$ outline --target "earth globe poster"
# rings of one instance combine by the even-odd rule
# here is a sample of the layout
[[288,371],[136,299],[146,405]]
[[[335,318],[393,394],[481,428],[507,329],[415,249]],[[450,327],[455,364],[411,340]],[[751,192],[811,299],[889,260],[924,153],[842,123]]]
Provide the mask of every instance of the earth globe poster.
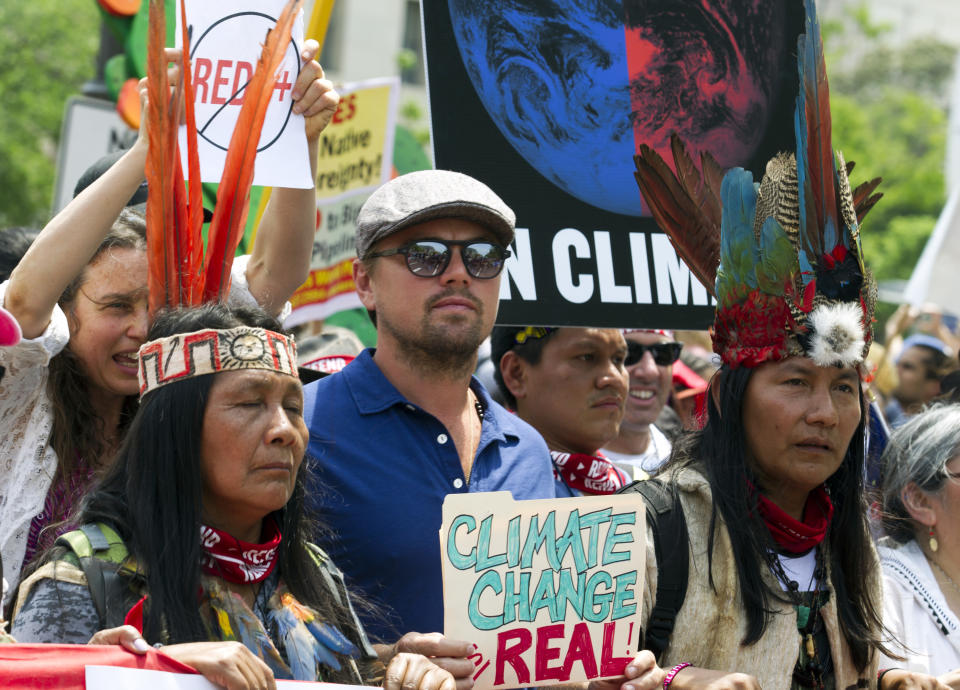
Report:
[[712,322],[712,299],[682,262],[647,212],[634,177],[633,157],[643,142],[671,161],[669,138],[676,131],[697,161],[701,151],[709,151],[723,167],[745,166],[759,181],[766,161],[778,152],[794,149],[793,110],[797,92],[796,39],[802,29],[803,9],[800,0],[422,0],[422,9],[435,167],[463,172],[487,183],[517,213],[517,236],[501,282],[499,324],[616,327],[705,328]]

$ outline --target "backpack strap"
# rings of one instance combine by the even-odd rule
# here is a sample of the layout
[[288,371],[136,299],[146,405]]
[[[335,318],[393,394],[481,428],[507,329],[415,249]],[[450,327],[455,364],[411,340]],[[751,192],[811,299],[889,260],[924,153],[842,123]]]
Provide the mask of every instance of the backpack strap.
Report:
[[123,562],[127,559],[129,552],[119,535],[110,527],[102,523],[85,524],[79,529],[61,535],[56,543],[69,549],[66,560],[75,562],[84,574],[102,629],[122,626],[127,610],[126,601],[129,597],[127,584],[118,572]]
[[308,542],[307,547],[308,552],[319,570],[328,589],[340,608],[348,611],[351,617],[359,639],[354,641],[359,643],[362,659],[371,660],[378,658],[354,609],[346,588],[344,576],[323,549],[316,545]]
[[666,485],[658,479],[636,481],[622,489],[617,493],[639,493],[644,499],[647,521],[652,530],[658,571],[657,586],[654,606],[650,614],[646,629],[643,633],[643,648],[650,650],[658,660],[667,648],[674,628],[676,617],[683,604],[687,588],[689,571],[689,537],[684,513],[675,487]]

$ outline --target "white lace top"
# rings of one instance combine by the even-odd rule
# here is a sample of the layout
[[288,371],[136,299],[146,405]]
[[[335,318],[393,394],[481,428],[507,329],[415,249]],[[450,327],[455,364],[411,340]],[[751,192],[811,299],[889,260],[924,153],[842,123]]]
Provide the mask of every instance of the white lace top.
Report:
[[[63,350],[70,338],[66,314],[55,305],[50,324],[38,338],[21,341],[18,345],[0,348],[0,365],[6,369],[0,384],[0,554],[11,593],[19,581],[32,518],[41,512],[57,468],[58,457],[49,444],[53,415],[47,393],[48,365],[51,358]],[[232,306],[256,306],[256,301],[250,292],[245,273],[249,259],[249,255],[235,258],[231,273],[232,284],[228,302]],[[0,305],[3,305],[8,282],[0,283]],[[291,308],[288,302],[280,316],[281,322],[289,313]]]
[[880,668],[896,667],[933,675],[939,675],[960,667],[960,621],[949,607],[926,558],[916,541],[912,540],[900,545],[887,536],[879,542],[877,550],[881,560],[884,593],[883,624],[895,639],[889,642],[893,651],[906,657],[905,661],[881,657]]

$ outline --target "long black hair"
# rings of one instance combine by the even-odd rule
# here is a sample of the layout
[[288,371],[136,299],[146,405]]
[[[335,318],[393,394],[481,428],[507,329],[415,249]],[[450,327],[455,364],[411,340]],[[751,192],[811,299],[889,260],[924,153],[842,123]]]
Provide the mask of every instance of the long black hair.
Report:
[[[86,500],[81,511],[81,523],[105,522],[117,530],[144,573],[149,597],[144,616],[144,634],[147,640],[174,643],[208,640],[209,635],[197,606],[197,593],[200,589],[202,478],[200,468],[200,451],[206,403],[215,375],[205,375],[166,385],[145,395],[110,471]],[[294,492],[284,508],[273,513],[283,535],[278,556],[278,569],[291,592],[302,603],[312,607],[356,642],[360,639],[348,609],[334,600],[306,544],[313,529],[304,511],[304,464],[297,476]],[[230,309],[217,303],[197,308],[174,310],[159,314],[150,329],[149,340],[210,328],[224,329],[245,325],[280,331],[279,323],[257,309]],[[347,670],[327,678],[333,682],[356,682]]]
[[[708,544],[711,585],[713,553],[718,518],[729,534],[747,620],[746,632],[741,644],[750,645],[760,640],[773,615],[771,600],[788,602],[783,593],[768,586],[761,576],[768,563],[765,556],[775,545],[757,509],[758,495],[750,493],[746,479],[757,483],[747,464],[745,434],[742,407],[748,384],[755,370],[746,367],[732,368],[724,364],[711,382],[712,395],[708,395],[708,418],[703,430],[682,435],[675,446],[668,471],[691,465],[704,471],[711,488],[713,501]],[[880,605],[871,592],[871,578],[864,576],[863,567],[873,561],[863,481],[865,406],[861,405],[860,421],[840,467],[825,483],[835,509],[826,538],[832,585],[841,630],[850,647],[853,660],[861,671],[867,666],[872,649],[882,649]]]

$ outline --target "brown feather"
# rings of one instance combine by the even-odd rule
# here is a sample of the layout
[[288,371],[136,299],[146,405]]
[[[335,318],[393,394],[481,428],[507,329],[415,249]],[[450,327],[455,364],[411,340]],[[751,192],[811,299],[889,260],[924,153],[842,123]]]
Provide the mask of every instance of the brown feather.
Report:
[[[680,137],[674,132],[671,136],[671,146],[677,178],[680,185],[696,205],[701,214],[705,215],[709,222],[719,227],[722,216],[722,211],[720,203],[715,191],[711,189],[688,153]],[[704,158],[710,154],[705,153],[700,157],[703,166]],[[719,190],[719,186],[714,189]]]
[[[678,254],[702,284],[713,294],[717,268],[720,254],[720,228],[701,207],[699,199],[705,196],[701,190],[696,189],[690,190],[681,182],[658,153],[647,145],[641,143],[639,155],[635,156],[636,178],[641,192],[657,224],[667,234]],[[693,171],[681,143],[681,160],[678,164],[688,185],[702,179],[700,173]]]
[[853,204],[857,211],[858,217],[861,212],[861,206],[873,193],[882,182],[882,178],[876,177],[866,182],[862,183],[855,188],[852,193]]
[[864,218],[877,202],[883,197],[883,193],[876,193],[864,199],[861,203],[856,205],[856,208],[858,223],[862,224]]

